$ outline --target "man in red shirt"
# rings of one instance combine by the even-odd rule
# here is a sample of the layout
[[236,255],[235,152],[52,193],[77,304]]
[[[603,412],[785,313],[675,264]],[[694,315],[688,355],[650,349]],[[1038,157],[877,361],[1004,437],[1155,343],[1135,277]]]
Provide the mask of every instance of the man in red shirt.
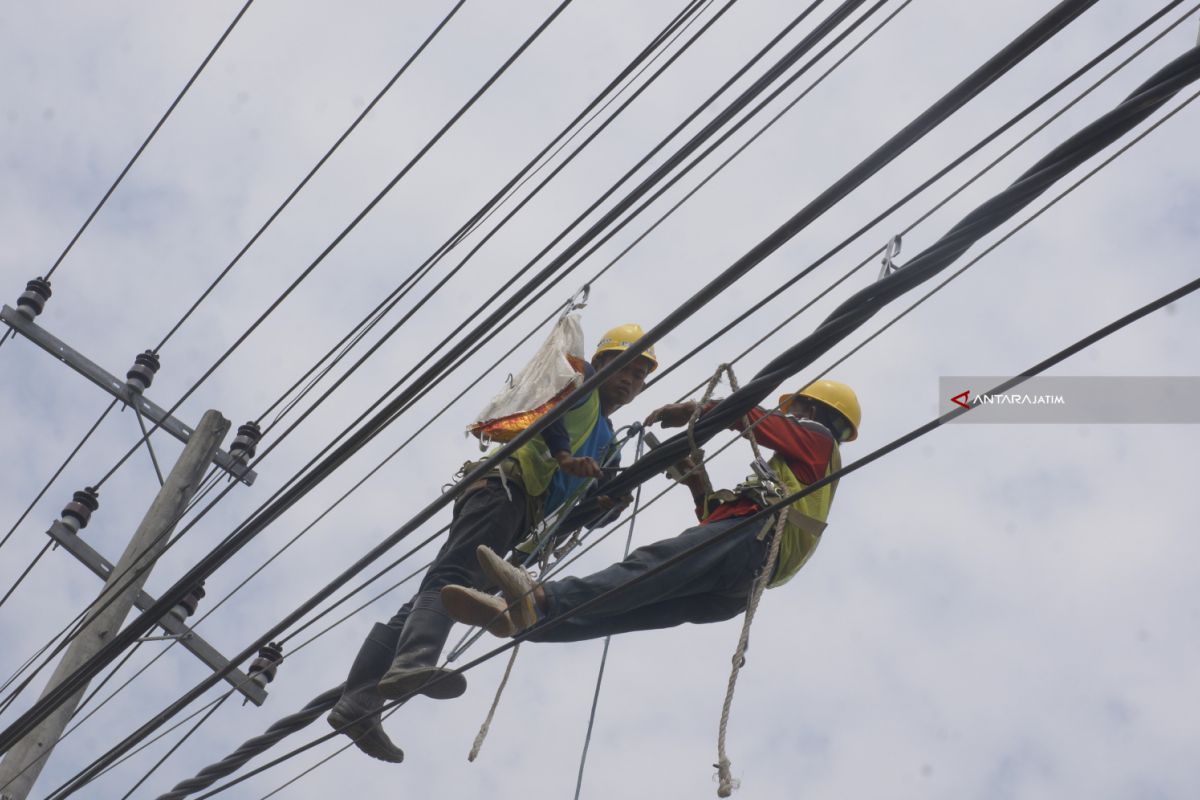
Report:
[[[638,548],[622,561],[590,575],[535,584],[529,575],[483,546],[477,551],[482,568],[501,587],[502,599],[462,586],[445,586],[441,597],[449,615],[461,622],[484,626],[495,635],[510,636],[549,618],[557,617],[618,588],[585,609],[528,636],[532,641],[577,641],[631,631],[728,620],[745,610],[754,580],[764,564],[769,545],[766,535],[776,524],[742,524],[742,519],[840,469],[839,444],[856,439],[861,417],[858,399],[848,385],[823,379],[780,399],[780,411],[752,410],[736,428],[743,431],[749,424],[759,445],[775,451],[769,462],[771,481],[751,478],[731,491],[711,492],[703,471],[695,470],[684,480],[696,501],[700,524],[677,536]],[[819,541],[836,488],[836,480],[789,504],[777,562],[767,586],[778,586],[790,579],[804,565]],[[697,405],[688,402],[663,406],[645,420],[671,428],[686,425]],[[707,541],[711,544],[641,582],[626,586],[631,579]]]

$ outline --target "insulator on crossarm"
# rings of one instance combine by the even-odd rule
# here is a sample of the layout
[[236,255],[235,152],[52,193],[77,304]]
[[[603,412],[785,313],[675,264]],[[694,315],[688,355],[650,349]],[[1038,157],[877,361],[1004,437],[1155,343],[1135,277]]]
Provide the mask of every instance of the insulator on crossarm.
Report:
[[159,357],[152,350],[147,350],[135,357],[135,364],[126,372],[127,384],[131,391],[140,394],[149,388],[160,366]]
[[270,643],[260,648],[258,655],[250,665],[247,672],[251,679],[262,688],[274,680],[278,666],[283,662],[282,645],[275,643]]
[[64,508],[61,514],[61,522],[74,533],[86,527],[93,512],[97,510],[99,505],[97,490],[93,487],[85,487],[85,489],[74,492],[72,500]]
[[169,613],[179,622],[181,623],[194,614],[197,609],[199,602],[206,594],[203,580],[173,607]]
[[257,443],[261,440],[262,432],[259,426],[256,422],[251,421],[239,426],[236,436],[230,446],[229,450],[231,457],[244,465],[255,455]]
[[27,282],[26,290],[19,297],[17,301],[17,311],[31,321],[43,311],[46,302],[52,295],[50,282],[41,276]]

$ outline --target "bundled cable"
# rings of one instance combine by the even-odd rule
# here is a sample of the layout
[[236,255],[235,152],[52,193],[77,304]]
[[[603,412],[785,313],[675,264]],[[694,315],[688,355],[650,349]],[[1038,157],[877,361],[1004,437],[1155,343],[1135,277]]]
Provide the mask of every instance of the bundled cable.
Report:
[[[265,633],[261,638],[231,660],[239,664],[262,644],[280,633],[457,497],[465,487],[561,416],[569,405],[610,378],[645,349],[696,312],[868,178],[925,135],[1094,4],[1095,0],[1064,0],[834,184],[663,320],[632,348],[613,359],[577,389],[576,393],[528,428],[411,519]],[[45,695],[0,734],[0,748],[7,749],[143,633],[189,589],[231,557],[254,536],[377,434],[407,398],[403,396],[394,399],[275,501],[265,507],[183,575],[150,609],[135,618],[92,658]],[[220,670],[198,684],[95,761],[63,791],[68,793],[90,780],[90,776],[158,728],[223,676]],[[544,280],[553,269],[551,264],[530,282]],[[742,391],[765,391],[758,379]],[[643,480],[656,470],[639,470]],[[640,463],[656,460],[658,450]],[[708,420],[701,420],[700,428],[712,428]]]

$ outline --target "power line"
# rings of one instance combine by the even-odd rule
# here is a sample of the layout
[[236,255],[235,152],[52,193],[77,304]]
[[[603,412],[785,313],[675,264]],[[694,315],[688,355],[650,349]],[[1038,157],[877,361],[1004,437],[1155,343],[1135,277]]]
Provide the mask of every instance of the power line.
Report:
[[254,1],[247,0],[173,101],[160,119],[109,188],[44,276],[47,280],[53,274],[132,167],[213,57]]
[[[776,513],[776,506],[770,506],[743,518],[729,530],[687,549],[568,611],[547,619],[533,629],[527,629],[490,651],[453,671],[460,675],[513,648],[535,633],[549,630],[603,602],[617,594],[658,575]],[[1196,279],[1107,325],[985,393],[996,394],[1005,392],[1140,319],[1200,289],[1200,279]],[[955,408],[806,487],[781,499],[779,505],[788,505],[870,464],[967,412],[966,408]],[[338,735],[338,731],[331,731],[194,799],[206,800],[264,771],[280,764]],[[385,712],[406,700],[390,700],[384,707]],[[49,800],[58,800],[59,794]]]
[[[1195,99],[1196,95],[1193,95],[1193,97],[1188,99],[1184,104],[1173,110],[1168,114],[1158,121],[1152,126],[1148,129],[1142,133],[1132,141],[1123,147],[1116,153],[1107,159],[1100,165],[1088,173],[1068,189],[1056,197],[1036,212],[1033,216],[1028,219],[1024,221],[1012,232],[1005,236],[1002,240],[991,247],[987,252],[993,250],[1001,243],[1008,240],[1015,231],[1015,230],[1019,230],[1029,223],[1033,219],[1035,219],[1051,206],[1057,203],[1060,199],[1076,189],[1076,188],[1095,174],[1101,169],[1105,166],[1110,163],[1147,135],[1151,132],[1156,129],[1163,124],[1194,99]],[[971,262],[967,265],[961,269],[955,274],[961,274],[961,272],[970,267],[974,263],[978,261],[978,257]],[[610,529],[609,533],[616,529],[624,524],[624,521],[620,521],[622,522],[617,523]],[[654,498],[651,502],[652,503],[655,501],[669,490],[665,490]],[[872,339],[879,334],[877,333],[871,337]],[[721,449],[723,450],[730,445],[727,445]],[[202,785],[196,788],[204,788]],[[586,549],[591,549],[593,545]],[[908,313],[908,311],[905,311],[904,314]],[[942,284],[944,286],[947,281]],[[606,532],[605,536],[609,535]],[[272,763],[279,763],[279,761],[275,761],[277,762]],[[570,559],[573,561],[577,559]],[[934,292],[930,292],[931,295]],[[922,301],[918,301],[918,305],[919,303]],[[711,460],[710,458],[705,460]],[[937,289],[934,290],[936,293]],[[940,286],[937,288],[941,288]],[[736,439],[733,441],[737,441]]]
[[450,10],[346,129],[239,251],[166,334],[153,351],[157,353],[179,329],[191,315],[239,262],[246,253],[337,150],[396,83],[463,6],[466,0],[459,0]]
[[[1181,4],[1182,0],[1171,0],[1159,10],[1019,112],[914,189],[905,195],[807,267],[775,288],[757,303],[705,339],[678,362],[669,365],[649,383],[647,388],[660,381],[677,368],[678,364],[706,348],[719,338],[790,288],[799,280],[840,253],[843,249],[996,139],[1145,30],[1175,7]],[[1192,15],[1200,6],[1194,7],[1116,66],[1072,101],[1041,124],[900,232],[906,234],[937,211],[1041,131]],[[823,292],[733,360],[738,360],[762,341],[778,332],[785,325],[824,296]],[[884,251],[882,246],[844,276],[848,278]],[[688,394],[697,390],[697,385]]]
[[[626,90],[694,23],[713,0],[692,0],[600,93],[592,102],[444,243],[325,354],[258,418],[259,423],[308,379],[309,384],[279,412],[267,430],[273,428],[285,414],[316,386],[318,382],[358,344],[415,285],[415,281],[422,277],[446,255],[479,227],[544,167]],[[731,0],[700,33],[683,45],[673,58],[672,62],[688,49],[735,0]],[[559,170],[573,159],[593,139],[594,135],[560,165]],[[659,69],[637,92],[643,91],[665,71]],[[547,184],[548,180],[538,185],[526,198],[526,203]],[[605,127],[629,105],[625,104],[605,122]],[[613,91],[637,68],[624,87]],[[509,219],[510,215],[493,229],[493,235]],[[591,117],[580,123],[592,109],[596,109]],[[322,369],[321,364],[332,358],[331,362]],[[610,93],[609,99],[598,105]]]
[[[573,400],[590,391],[635,358],[644,349],[712,299],[724,287],[736,280],[834,203],[956,110],[1093,4],[1087,0],[1064,0],[986,63],[788,221],[667,317],[629,350],[616,357],[574,392]],[[48,694],[0,736],[4,746],[61,700],[55,694],[71,692],[73,684],[84,680],[137,636],[156,608],[152,607],[116,634],[104,650]],[[466,484],[461,482],[429,505],[270,630],[267,637],[283,630],[453,499]],[[228,559],[254,533],[289,506],[287,496],[259,514],[187,572],[183,580],[165,592],[159,604],[174,598],[184,580],[189,586]],[[145,737],[211,684],[207,678],[92,764],[80,780]],[[289,493],[293,498],[324,477],[358,443],[377,432],[379,423],[386,420],[397,401],[393,401],[347,443],[299,482]],[[566,408],[560,405],[506,445],[463,480],[468,483],[557,419]],[[888,280],[904,279],[907,273],[898,273]]]
[[[372,476],[410,443],[422,432],[428,428],[430,424],[448,410],[455,401],[465,395],[468,390],[476,385],[502,361],[520,346],[520,342],[507,352],[507,354],[495,362],[492,366],[481,372],[479,376],[450,403],[445,406],[436,414],[428,420],[415,432],[411,435],[398,447],[387,456],[365,476],[340,497],[331,505],[278,550],[258,569],[226,596],[226,599],[241,588],[263,568],[296,542],[302,536],[312,529],[316,524],[361,486]],[[890,20],[912,0],[906,0],[906,2],[862,40],[845,56],[835,65],[835,67],[843,61],[863,44]],[[458,362],[450,371],[453,371],[459,367],[486,342],[479,342],[471,352],[461,358]],[[418,401],[430,391],[433,387],[427,387],[405,408],[410,408],[412,404]],[[831,72],[833,67],[818,80],[818,83]],[[215,607],[209,611],[210,614],[217,609]],[[501,327],[507,326],[511,319]],[[557,311],[552,316],[557,315]],[[610,262],[610,265],[616,262]],[[809,90],[814,87],[810,86]],[[678,208],[677,204],[674,208]],[[628,252],[627,248],[624,252]],[[219,607],[220,603],[216,606]]]
[[[519,47],[413,157],[342,230],[267,308],[201,376],[166,413],[171,414],[199,387],[324,260],[357,226],[442,137],[509,68],[525,51],[574,0],[563,0]],[[140,439],[113,468],[100,479],[96,486],[101,486],[141,444]],[[151,433],[158,428],[157,424],[151,428]]]
[[[765,48],[759,52],[751,62],[744,67],[732,78],[727,82],[725,86],[714,95],[707,101],[705,105],[709,103],[726,88],[738,77],[746,71],[756,61],[772,46],[781,38],[783,34],[781,33]],[[817,33],[807,37],[805,41],[801,43],[801,45],[794,48],[790,56],[793,61],[817,40],[819,38],[820,28]],[[827,29],[833,25],[836,21],[842,17],[847,13],[849,8],[861,2],[861,0],[848,0],[843,6],[842,10],[840,11],[824,23],[824,27]],[[766,78],[759,80],[756,86],[746,92],[742,96],[741,101],[743,105],[748,101],[748,97],[757,92],[762,90],[760,89],[767,83]],[[280,496],[285,494],[286,488],[298,478],[294,477],[284,488],[279,490],[273,495],[271,499],[266,502],[260,509],[265,508],[269,506],[279,498]],[[281,441],[283,437],[277,437],[267,449],[263,453],[259,455],[258,459],[255,463],[262,460],[271,450],[276,445]],[[792,25],[785,29],[784,33],[799,22],[808,11],[804,11],[798,19],[792,23]],[[300,420],[292,424],[292,426],[285,432],[284,437],[294,429],[304,417],[302,416]],[[176,536],[176,539],[185,534],[190,528],[194,521],[186,528]],[[368,412],[364,412],[355,423],[352,423],[351,427],[359,421],[363,419],[370,410],[368,408]],[[217,499],[214,503],[219,501],[231,489],[226,489]],[[375,351],[372,350],[358,362],[360,364],[369,356]],[[321,454],[319,454],[310,461],[308,466],[310,466],[319,458]],[[210,506],[200,513],[199,517],[201,517],[212,507],[211,503]],[[688,121],[692,118],[702,110],[703,110],[704,106],[700,106],[702,107],[693,113],[693,117],[690,117]],[[694,144],[702,139],[698,136],[693,138],[692,142],[693,146]],[[672,135],[680,130],[687,122],[686,120],[685,123],[681,124]],[[715,124],[711,124],[706,130],[711,130],[715,128]],[[326,392],[326,397],[334,389],[336,389],[336,384],[334,387]],[[322,452],[322,454],[329,450],[332,444],[325,448]],[[380,403],[378,402],[382,402],[382,398],[378,401],[372,406],[372,409]],[[782,68],[778,64],[773,71],[777,71]],[[427,371],[426,376],[430,375],[433,371],[432,370],[428,372]],[[649,184],[647,182],[643,182],[643,187]],[[232,535],[226,538],[227,543],[232,536]],[[786,59],[782,62],[780,62],[781,64],[786,63]],[[310,408],[309,412],[306,412],[305,417],[311,410]],[[128,457],[129,453],[127,453],[126,458]],[[112,471],[108,474],[111,475]],[[121,465],[118,463],[118,467]],[[307,489],[303,491],[307,492]],[[116,468],[115,466],[113,472]],[[53,654],[50,656],[53,657]],[[809,10],[811,10],[811,6]],[[664,142],[665,145],[665,139]]]

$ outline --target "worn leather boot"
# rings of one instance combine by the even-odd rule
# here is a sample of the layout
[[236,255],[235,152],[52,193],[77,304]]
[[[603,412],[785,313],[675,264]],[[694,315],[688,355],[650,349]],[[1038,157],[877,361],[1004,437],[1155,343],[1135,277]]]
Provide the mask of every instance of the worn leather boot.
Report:
[[460,696],[466,689],[465,677],[452,671],[438,667],[437,663],[454,621],[450,618],[441,602],[439,590],[420,592],[406,621],[396,648],[396,655],[389,668],[378,684],[378,693],[387,698],[400,698],[415,694],[423,694],[435,699],[447,699]]
[[373,758],[392,763],[401,763],[404,757],[403,751],[392,743],[382,726],[380,710],[384,702],[376,687],[379,678],[391,663],[400,632],[378,622],[363,643],[352,665],[341,696],[326,718],[329,724],[351,738],[360,750]]

